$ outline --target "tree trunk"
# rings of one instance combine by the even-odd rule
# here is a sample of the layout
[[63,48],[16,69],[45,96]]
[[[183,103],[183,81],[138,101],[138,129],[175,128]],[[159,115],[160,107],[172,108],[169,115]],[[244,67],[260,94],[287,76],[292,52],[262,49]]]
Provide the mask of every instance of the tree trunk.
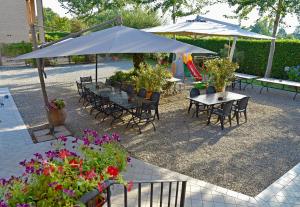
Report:
[[[275,40],[274,38],[271,42],[270,50],[268,59],[268,63],[267,68],[265,73],[265,77],[267,78],[270,77],[272,68],[272,64],[275,50]],[[280,20],[281,16],[282,0],[279,0],[278,5],[276,12],[276,15],[274,23],[272,37],[275,38],[276,38],[276,36]]]
[[138,70],[140,69],[140,65],[141,63],[145,63],[144,56],[144,54],[140,53],[134,53],[133,56],[133,62],[134,68]]
[[4,65],[3,64],[2,59],[2,43],[0,43],[0,66]]

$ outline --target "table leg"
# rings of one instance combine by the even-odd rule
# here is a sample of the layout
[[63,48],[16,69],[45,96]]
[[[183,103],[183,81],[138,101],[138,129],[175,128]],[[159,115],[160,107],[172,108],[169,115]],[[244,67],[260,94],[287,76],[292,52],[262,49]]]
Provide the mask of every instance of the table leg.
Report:
[[242,79],[239,79],[239,89],[241,92],[242,88]]
[[293,98],[293,100],[295,100],[298,93],[298,87],[295,87],[296,92]]

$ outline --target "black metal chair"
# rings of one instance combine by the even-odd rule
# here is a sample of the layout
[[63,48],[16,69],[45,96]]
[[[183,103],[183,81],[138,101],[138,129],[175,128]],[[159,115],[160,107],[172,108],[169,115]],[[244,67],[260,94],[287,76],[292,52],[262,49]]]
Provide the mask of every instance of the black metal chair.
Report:
[[78,102],[82,101],[80,100],[84,98],[83,95],[84,97],[83,93],[83,89],[82,84],[77,81],[76,80],[77,90],[80,97]]
[[[193,98],[200,95],[200,90],[196,88],[192,88],[190,92],[190,98]],[[198,107],[196,106],[200,104],[192,100],[190,100],[190,104],[188,109],[188,113],[190,113],[190,111],[193,105],[196,105],[194,106]]]
[[132,127],[135,126],[137,126],[140,134],[142,133],[141,129],[147,125],[151,123],[153,126],[155,132],[156,130],[156,128],[154,124],[155,117],[156,116],[152,115],[150,105],[146,104],[142,101],[137,101],[137,105],[136,109],[131,112],[132,116],[132,117],[127,124],[126,129],[132,122]]
[[141,88],[138,92],[137,96],[142,98],[146,98],[147,92],[148,91],[144,88]]
[[89,88],[85,87],[83,87],[83,97],[84,103],[83,101],[83,106],[87,107],[91,102],[91,92]]
[[230,102],[223,103],[221,106],[221,108],[216,108],[212,107],[210,111],[210,112],[207,124],[208,125],[210,124],[211,116],[214,114],[218,116],[218,120],[220,120],[221,124],[222,131],[224,128],[224,122],[226,118],[227,117],[228,117],[230,125],[230,126],[232,125],[231,120],[231,114],[232,108],[234,101],[228,101]]
[[108,97],[104,97],[97,95],[95,96],[97,97],[95,97],[98,103],[97,105],[97,109],[98,113],[95,116],[96,119],[101,113],[104,113],[105,115],[106,108],[110,106],[111,103],[110,102]]
[[239,124],[239,119],[241,115],[241,113],[244,113],[245,121],[246,123],[247,121],[247,110],[248,102],[250,98],[251,97],[246,97],[242,98],[243,99],[237,101],[237,103],[233,105],[233,109],[234,115],[233,115],[236,119],[237,121],[238,126]]
[[128,85],[127,86],[125,90],[125,93],[126,91],[129,96],[133,96],[134,92],[135,94],[134,87],[134,86],[130,84]]
[[88,77],[80,77],[80,83],[92,83],[92,77],[90,76],[86,76]]
[[158,109],[160,98],[160,93],[158,92],[153,92],[151,96],[149,101],[145,101],[145,103],[143,104],[148,105],[145,107],[149,109],[147,110],[154,110],[154,117],[157,117],[158,121],[159,119],[159,113]]
[[216,93],[216,90],[214,86],[208,86],[208,88],[206,90],[206,94],[212,94]]

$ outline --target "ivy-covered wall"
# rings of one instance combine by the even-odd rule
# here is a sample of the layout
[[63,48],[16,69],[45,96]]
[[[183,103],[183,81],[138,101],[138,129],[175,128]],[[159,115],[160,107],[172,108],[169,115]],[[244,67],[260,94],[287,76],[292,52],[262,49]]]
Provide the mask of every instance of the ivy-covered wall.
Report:
[[[267,64],[270,45],[270,41],[264,40],[254,40],[238,39],[236,47],[236,55],[235,60],[239,63],[240,67],[239,72],[256,75],[263,76],[265,72]],[[276,40],[276,49],[275,51],[271,76],[275,78],[283,79],[287,79],[287,75],[284,70],[284,66],[293,66],[300,65],[300,40]],[[228,39],[224,38],[195,39],[188,37],[176,37],[177,40],[184,42],[207,49],[214,51],[221,55],[225,44],[228,44]]]

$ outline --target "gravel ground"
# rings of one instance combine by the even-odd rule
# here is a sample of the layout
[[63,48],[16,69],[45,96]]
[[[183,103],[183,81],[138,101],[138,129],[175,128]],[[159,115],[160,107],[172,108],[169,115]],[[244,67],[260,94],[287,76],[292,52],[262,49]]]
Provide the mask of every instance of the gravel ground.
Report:
[[[155,133],[149,125],[140,136],[136,129],[126,129],[123,123],[118,123],[111,127],[108,121],[100,123],[96,120],[89,115],[88,109],[83,109],[79,103],[74,82],[81,76],[94,75],[94,65],[77,65],[77,66],[48,68],[46,70],[48,77],[46,81],[49,98],[62,97],[66,100],[68,117],[66,125],[75,135],[79,135],[80,131],[85,128],[95,128],[101,133],[119,132],[123,136],[123,144],[133,156],[159,166],[163,167],[224,187],[249,195],[254,196],[263,190],[300,161],[300,96],[293,102],[291,93],[272,89],[267,93],[259,94],[259,88],[249,88],[242,92],[236,91],[251,96],[248,114],[248,122],[238,126],[234,123],[232,127],[227,126],[222,132],[219,125],[206,126],[205,114],[200,114],[199,119],[187,114],[188,102],[186,98],[188,91],[176,95],[163,98],[159,107],[161,120],[156,121],[157,130]],[[9,87],[24,120],[29,129],[45,122],[46,118],[44,113],[39,82],[36,69],[17,68],[4,70],[0,68],[0,87]],[[131,68],[131,63],[124,61],[99,64],[99,77],[107,77],[117,70]]]

